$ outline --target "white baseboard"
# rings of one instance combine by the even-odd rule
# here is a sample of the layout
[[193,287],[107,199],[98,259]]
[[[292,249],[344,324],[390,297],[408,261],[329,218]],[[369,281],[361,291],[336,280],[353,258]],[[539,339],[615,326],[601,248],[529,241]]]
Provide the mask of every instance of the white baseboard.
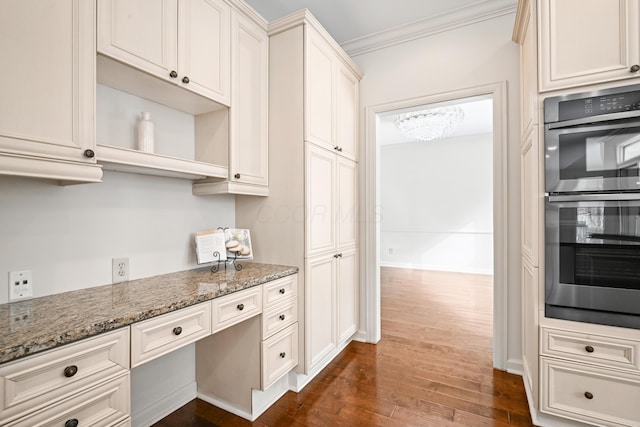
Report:
[[201,393],[197,393],[197,398],[198,398],[219,408],[238,416],[250,421],[254,421],[251,414],[232,405],[227,402],[205,394]]
[[291,388],[294,392],[298,393],[307,385],[343,350],[350,343],[353,338],[347,340],[343,343],[337,348],[326,356],[316,367],[307,374],[297,373],[293,373],[293,377],[291,383]]
[[508,359],[506,369],[508,373],[515,374],[521,376],[525,375],[524,374],[524,370],[523,363],[521,359]]
[[183,406],[197,397],[197,385],[195,381],[170,394],[159,401],[135,414],[132,414],[131,421],[132,427],[146,427],[151,425]]

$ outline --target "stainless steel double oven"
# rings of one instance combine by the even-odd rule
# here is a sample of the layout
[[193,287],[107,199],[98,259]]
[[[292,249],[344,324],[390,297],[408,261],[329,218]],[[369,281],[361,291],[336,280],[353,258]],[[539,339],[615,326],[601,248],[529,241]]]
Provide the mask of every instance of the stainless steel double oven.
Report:
[[545,133],[545,313],[550,317],[640,329],[640,85],[548,98],[544,102]]

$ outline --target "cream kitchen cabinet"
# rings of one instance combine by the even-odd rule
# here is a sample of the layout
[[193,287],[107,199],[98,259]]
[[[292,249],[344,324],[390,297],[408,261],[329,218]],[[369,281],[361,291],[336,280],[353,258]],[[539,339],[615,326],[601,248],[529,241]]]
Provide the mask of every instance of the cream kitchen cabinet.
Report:
[[230,102],[230,6],[222,0],[98,0],[98,52],[164,80],[172,82],[188,90],[227,106]]
[[[300,269],[298,292],[299,344],[300,363],[297,370],[301,379],[314,375],[346,345],[357,328],[358,301],[356,295],[359,286],[357,254],[358,244],[358,164],[356,158],[358,119],[358,86],[362,75],[357,66],[328,34],[308,11],[302,11],[269,24],[269,152],[270,158],[269,198],[236,197],[236,225],[251,229],[256,261],[293,265]],[[339,277],[352,277],[352,281],[342,289]],[[340,273],[340,252],[343,256],[344,273]]]
[[231,107],[227,110],[223,110],[213,113],[215,120],[228,125],[228,134],[221,134],[214,144],[220,152],[228,152],[228,179],[223,181],[217,180],[195,183],[193,187],[193,193],[198,195],[221,194],[227,193],[264,196],[268,196],[269,160],[268,128],[269,92],[268,78],[269,74],[269,41],[267,33],[267,22],[257,15],[248,16],[233,9],[231,17],[231,70],[232,74],[231,95]]
[[54,0],[40,1],[8,0],[0,3],[0,52],[9,73],[0,83],[0,174],[53,179],[62,183],[99,182],[102,177],[102,171],[95,158],[95,118],[95,3],[78,0]]
[[306,34],[305,65],[306,81],[314,83],[306,86],[305,131],[305,140],[336,151],[349,158],[357,161],[357,131],[356,122],[358,103],[358,85],[359,80],[353,72],[343,65],[335,51],[323,36],[312,28],[307,28]]
[[581,86],[619,80],[637,79],[640,75],[640,29],[639,4],[637,0],[539,0],[538,4],[539,22],[539,44],[540,48],[539,65],[540,78],[539,83],[540,92]]
[[0,424],[14,426],[57,425],[83,425],[112,426],[128,419],[130,414],[129,343],[129,328],[123,328],[113,332],[107,333],[9,363],[0,366]]

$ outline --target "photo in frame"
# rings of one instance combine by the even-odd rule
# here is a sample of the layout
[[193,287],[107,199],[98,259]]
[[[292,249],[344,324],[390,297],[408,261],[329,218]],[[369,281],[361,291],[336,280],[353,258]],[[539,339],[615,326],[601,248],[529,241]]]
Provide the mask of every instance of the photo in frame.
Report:
[[233,259],[248,260],[253,259],[253,255],[251,243],[250,232],[248,229],[233,229],[227,228],[224,230],[226,251],[227,255],[227,259]]

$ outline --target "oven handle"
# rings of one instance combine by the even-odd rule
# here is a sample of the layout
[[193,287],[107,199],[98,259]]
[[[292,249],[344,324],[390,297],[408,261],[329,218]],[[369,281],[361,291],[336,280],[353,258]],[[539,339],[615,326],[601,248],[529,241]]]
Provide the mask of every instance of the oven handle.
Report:
[[[577,119],[562,121],[547,123],[547,127],[551,130],[592,124],[632,118],[640,118],[640,110],[635,110],[631,111],[627,111],[607,114]],[[626,126],[616,125],[615,127],[630,127]]]
[[640,193],[606,193],[598,194],[591,193],[585,194],[547,195],[548,201],[551,202],[577,202],[600,201],[633,201],[640,200]]

